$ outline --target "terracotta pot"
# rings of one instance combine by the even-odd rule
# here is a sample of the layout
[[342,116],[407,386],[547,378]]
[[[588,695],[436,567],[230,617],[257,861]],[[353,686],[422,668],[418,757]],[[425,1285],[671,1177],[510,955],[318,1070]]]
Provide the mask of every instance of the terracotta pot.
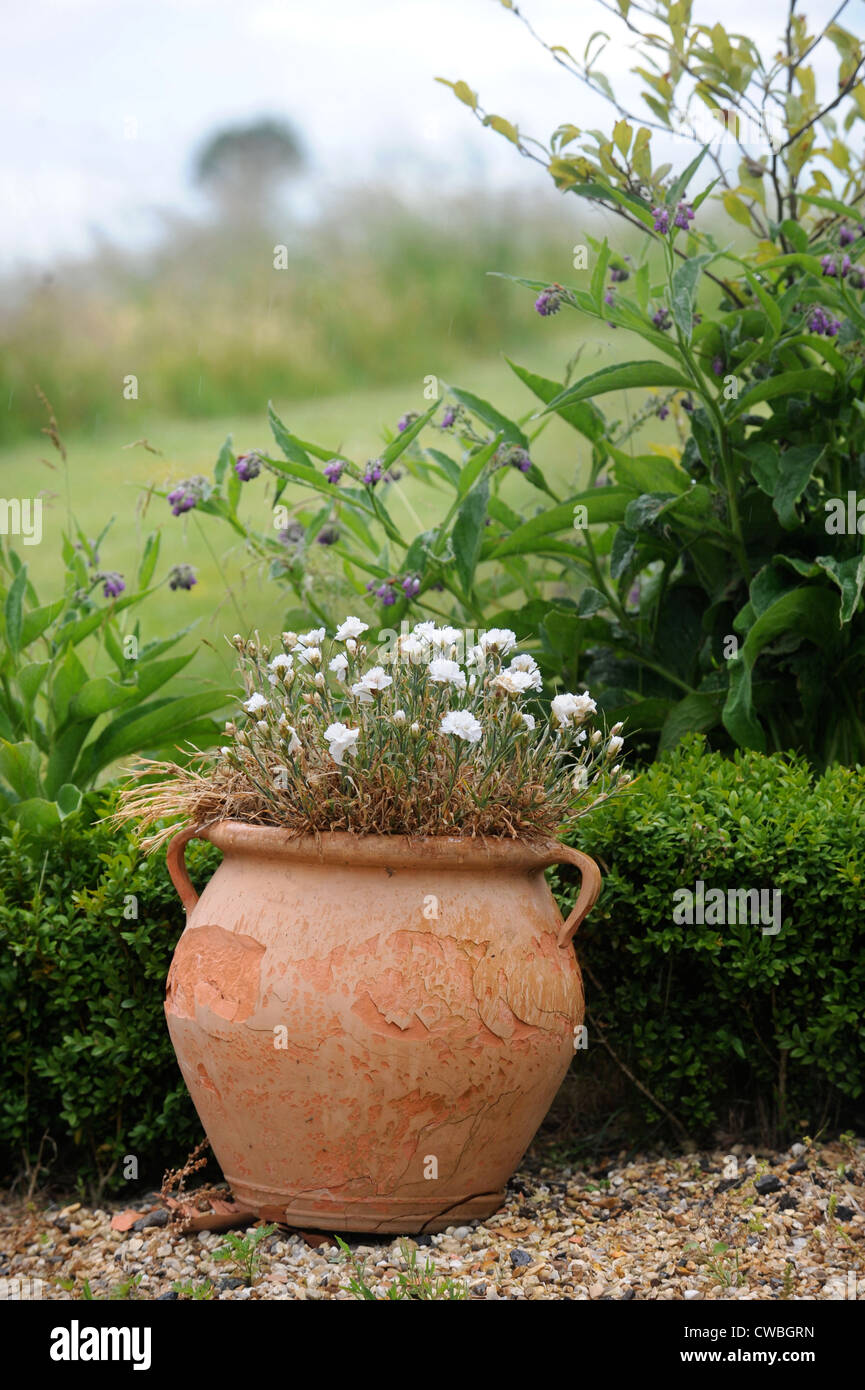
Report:
[[[434,1230],[493,1213],[504,1199],[504,1187],[544,1116],[573,1056],[574,1030],[584,1017],[581,976],[570,940],[597,897],[602,877],[594,860],[562,844],[434,838],[419,840],[334,833],[292,840],[285,831],[227,821],[177,835],[168,849],[168,867],[189,915],[169,972],[165,1013],[174,1048],[206,1133],[236,1200],[262,1217],[302,1228],[409,1233]],[[187,877],[184,846],[195,833],[219,847],[225,857],[200,898]],[[564,924],[541,870],[563,860],[580,867],[582,892]]]

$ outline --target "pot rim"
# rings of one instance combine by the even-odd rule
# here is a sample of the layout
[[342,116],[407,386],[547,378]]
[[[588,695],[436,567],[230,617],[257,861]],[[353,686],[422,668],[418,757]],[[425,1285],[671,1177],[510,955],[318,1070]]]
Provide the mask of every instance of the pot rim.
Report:
[[193,830],[194,837],[208,841],[227,854],[240,853],[261,856],[275,856],[294,861],[380,867],[403,866],[422,868],[432,864],[474,869],[498,865],[506,869],[541,869],[562,861],[564,845],[551,837],[526,840],[495,837],[426,836],[422,837],[330,831],[299,835],[280,827],[253,824],[227,819]]

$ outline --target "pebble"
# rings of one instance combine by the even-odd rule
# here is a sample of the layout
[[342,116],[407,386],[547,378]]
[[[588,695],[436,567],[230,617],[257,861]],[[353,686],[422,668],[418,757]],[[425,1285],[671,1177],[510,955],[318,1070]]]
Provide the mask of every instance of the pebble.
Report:
[[[504,1208],[486,1221],[455,1226],[437,1235],[350,1241],[353,1258],[365,1261],[367,1283],[381,1300],[408,1269],[406,1254],[417,1251],[419,1268],[430,1260],[436,1281],[446,1279],[473,1300],[610,1300],[661,1301],[773,1300],[841,1299],[849,1295],[851,1273],[863,1298],[865,1286],[854,1252],[865,1239],[865,1144],[854,1140],[848,1144],[794,1144],[787,1153],[751,1151],[738,1144],[725,1151],[658,1155],[609,1154],[560,1167],[536,1145],[512,1182]],[[332,1238],[313,1248],[298,1233],[280,1229],[260,1246],[260,1269],[249,1287],[230,1261],[216,1262],[212,1255],[226,1243],[223,1232],[178,1233],[159,1209],[142,1217],[130,1234],[110,1231],[111,1215],[130,1201],[90,1208],[79,1201],[59,1209],[37,1198],[31,1203],[0,1203],[0,1269],[43,1280],[43,1297],[60,1301],[82,1299],[85,1280],[99,1299],[140,1273],[137,1299],[181,1300],[172,1283],[200,1285],[209,1279],[213,1300],[351,1300],[346,1284],[353,1274]],[[739,1177],[725,1181],[720,1178],[732,1155],[739,1163]],[[743,1283],[734,1283],[735,1259]],[[721,1241],[728,1252],[713,1253]]]

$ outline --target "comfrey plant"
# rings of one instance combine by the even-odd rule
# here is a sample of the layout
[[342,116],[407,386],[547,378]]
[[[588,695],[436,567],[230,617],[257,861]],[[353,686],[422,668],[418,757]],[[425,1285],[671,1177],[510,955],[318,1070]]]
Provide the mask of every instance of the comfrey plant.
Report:
[[[546,711],[535,699],[542,682],[535,659],[517,650],[514,631],[493,628],[458,661],[460,631],[424,621],[390,647],[369,651],[364,641],[367,624],[348,616],[329,639],[323,627],[300,634],[284,632],[278,652],[256,639],[234,638],[246,692],[237,717],[225,727],[229,741],[188,768],[143,762],[119,814],[152,829],[162,817],[178,815],[199,826],[226,819],[283,827],[296,833],[338,830],[376,834],[493,836],[528,839],[552,835],[629,782],[622,766],[621,724],[606,732],[595,726],[596,704],[588,693],[559,693]],[[146,842],[153,849],[174,832],[162,826]]]
[[[501,0],[553,62],[611,106],[609,130],[561,124],[546,141],[525,133],[505,117],[487,113],[466,81],[447,83],[475,117],[547,171],[557,187],[628,226],[628,256],[574,228],[578,245],[563,252],[563,285],[521,279],[544,320],[564,309],[615,341],[629,358],[574,381],[553,381],[516,367],[518,376],[551,412],[581,434],[595,499],[585,499],[579,551],[572,564],[585,574],[581,612],[559,602],[557,623],[567,631],[566,649],[589,658],[583,673],[610,714],[624,710],[665,749],[689,730],[712,730],[714,740],[757,749],[801,748],[818,764],[865,757],[865,411],[865,246],[863,145],[865,48],[840,22],[846,2],[813,31],[795,0],[777,6],[780,42],[768,45],[694,18],[692,0],[594,0],[601,11],[582,57],[541,37],[522,8]],[[631,111],[598,65],[603,47],[616,42],[633,54],[642,92]],[[658,134],[691,143],[695,157],[678,168],[654,157]],[[678,443],[645,436],[657,420],[673,416]],[[568,529],[568,521],[548,506],[545,544]],[[823,79],[830,49],[837,54],[837,71]],[[619,393],[613,415],[600,408],[611,393]],[[537,543],[539,524],[517,542]]]

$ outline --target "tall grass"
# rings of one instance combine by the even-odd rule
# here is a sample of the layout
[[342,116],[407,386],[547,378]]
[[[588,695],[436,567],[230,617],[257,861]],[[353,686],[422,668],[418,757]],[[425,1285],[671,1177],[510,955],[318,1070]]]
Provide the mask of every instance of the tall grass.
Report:
[[[175,224],[157,252],[138,259],[105,246],[88,261],[0,286],[0,375],[6,387],[8,409],[0,413],[0,443],[9,443],[43,424],[34,383],[46,390],[67,430],[96,431],[102,424],[129,417],[123,379],[135,375],[141,405],[166,416],[202,418],[260,411],[268,396],[295,400],[443,373],[468,354],[515,350],[551,328],[537,321],[525,292],[486,273],[492,270],[567,280],[572,272],[572,245],[581,239],[582,211],[575,201],[549,195],[526,207],[524,195],[448,203],[431,198],[429,206],[413,212],[385,191],[369,191],[336,201],[316,223],[302,227],[196,227]],[[274,246],[287,246],[287,269],[274,268]]]

